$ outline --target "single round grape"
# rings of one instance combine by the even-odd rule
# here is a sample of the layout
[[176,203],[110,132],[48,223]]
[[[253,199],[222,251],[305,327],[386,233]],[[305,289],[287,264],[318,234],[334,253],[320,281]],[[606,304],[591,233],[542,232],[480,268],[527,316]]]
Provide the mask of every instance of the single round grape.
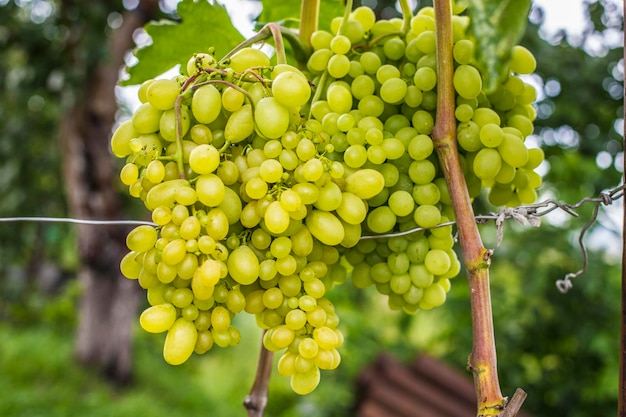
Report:
[[406,191],[399,190],[392,193],[389,197],[388,203],[389,207],[395,215],[401,217],[406,216],[413,212],[415,205],[414,199],[411,194]]
[[449,256],[444,250],[438,249],[432,249],[428,251],[424,260],[424,265],[428,271],[434,275],[441,275],[447,272],[451,265],[451,261]]
[[504,134],[501,128],[497,125],[493,123],[488,123],[483,125],[480,129],[479,133],[479,137],[482,144],[487,147],[492,148],[498,147],[502,143],[504,136]]
[[337,79],[342,78],[347,75],[350,69],[350,61],[348,57],[344,55],[339,55],[335,54],[329,59],[327,71],[332,77]]
[[331,110],[337,113],[345,113],[349,112],[352,107],[352,94],[348,88],[340,84],[334,83],[327,90],[327,100]]
[[504,133],[502,142],[497,149],[501,156],[503,161],[516,168],[524,166],[528,161],[528,151],[523,141],[518,137],[512,134]]
[[375,74],[382,64],[380,57],[375,53],[370,51],[366,51],[360,56],[359,60],[364,69],[365,73],[372,75]]
[[222,96],[216,87],[211,84],[200,86],[195,92],[192,97],[191,108],[194,118],[201,123],[208,124],[216,120],[220,113],[222,108]]
[[247,47],[240,50],[230,57],[230,67],[236,72],[242,72],[253,67],[264,67],[270,65],[270,58],[262,51],[251,47]]
[[190,153],[189,158],[189,167],[195,172],[199,174],[208,174],[214,172],[218,167],[220,163],[220,153],[214,146],[207,144],[197,145]]
[[479,151],[476,155],[473,162],[473,170],[477,177],[484,180],[489,180],[495,178],[501,167],[502,159],[498,150],[490,148],[486,148]]
[[248,285],[254,282],[258,278],[259,272],[259,260],[251,249],[245,245],[241,245],[230,253],[227,261],[228,271],[231,277],[237,282],[244,285]]
[[275,79],[272,82],[272,95],[281,105],[288,107],[299,107],[307,103],[311,95],[311,88],[306,78],[298,72],[294,71],[284,71],[277,75]]
[[180,86],[176,81],[168,79],[156,79],[148,87],[146,93],[146,100],[155,108],[161,110],[168,110],[174,107],[174,103],[180,92]]
[[284,106],[274,97],[265,97],[258,102],[255,107],[254,115],[256,126],[265,137],[271,139],[276,139],[281,137],[286,132],[289,125],[289,110]]
[[390,231],[395,226],[396,222],[396,216],[391,209],[387,206],[380,206],[369,212],[367,216],[367,225],[370,230],[375,233],[385,233]]
[[536,67],[536,61],[532,53],[526,48],[520,45],[517,45],[513,47],[510,67],[512,72],[519,74],[529,74],[533,73]]
[[420,205],[415,209],[414,216],[414,220],[418,226],[426,228],[430,228],[435,226],[441,222],[441,213],[439,209],[435,206],[431,205]]
[[461,39],[454,44],[453,51],[453,56],[455,61],[459,64],[463,65],[472,63],[474,56],[474,46],[473,42],[467,39]]
[[456,91],[463,98],[469,99],[477,97],[482,89],[482,79],[480,74],[476,68],[470,65],[464,64],[458,66],[455,70],[453,78],[453,84]]
[[428,91],[432,90],[435,86],[437,82],[437,77],[436,73],[432,68],[428,67],[422,67],[418,68],[413,77],[414,85],[418,88],[423,91]]
[[367,168],[369,169],[361,169],[349,175],[346,179],[346,191],[354,194],[361,199],[366,200],[373,197],[383,190],[385,183],[385,179],[381,173],[375,170]]
[[196,186],[196,191],[199,201],[209,207],[214,207],[219,205],[223,201],[225,193],[224,184],[220,178],[217,175],[209,173],[210,174],[204,174],[197,177]]
[[407,90],[407,86],[406,82],[399,78],[390,78],[385,81],[382,85],[379,93],[381,98],[386,102],[392,104],[396,104],[402,101],[406,94]]

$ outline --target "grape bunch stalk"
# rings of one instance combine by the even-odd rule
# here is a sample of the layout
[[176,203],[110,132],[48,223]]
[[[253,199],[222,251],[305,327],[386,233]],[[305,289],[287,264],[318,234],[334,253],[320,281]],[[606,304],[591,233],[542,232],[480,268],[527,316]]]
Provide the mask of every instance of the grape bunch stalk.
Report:
[[[112,153],[126,161],[119,176],[131,196],[142,200],[156,226],[138,225],[127,237],[128,254],[121,260],[121,272],[146,290],[149,305],[140,316],[141,328],[150,333],[166,333],[163,354],[168,364],[182,364],[192,355],[238,344],[242,337],[232,320],[240,312],[252,313],[263,332],[264,348],[282,353],[277,365],[279,374],[290,377],[293,392],[307,395],[320,383],[320,370],[334,370],[342,360],[338,350],[343,342],[338,315],[326,294],[349,279],[358,289],[372,286],[387,297],[390,308],[412,313],[441,306],[461,265],[454,249],[454,230],[447,223],[455,218],[446,181],[434,150],[432,135],[437,108],[434,11],[428,7],[401,19],[377,20],[371,8],[347,8],[344,15],[331,20],[330,31],[316,30],[311,36],[312,52],[302,69],[286,63],[279,30],[271,26],[277,50],[276,61],[247,41],[218,61],[211,50],[194,54],[176,78],[146,80],[139,89],[140,107],[112,134]],[[526,147],[525,139],[533,130],[535,91],[519,75],[532,73],[536,64],[528,49],[514,46],[509,73],[495,92],[486,95],[474,57],[474,45],[467,35],[469,19],[458,6],[453,17],[457,132],[461,161],[471,197],[478,197],[485,188],[493,205],[512,205],[533,203],[542,178],[534,171],[544,158],[540,149]]]

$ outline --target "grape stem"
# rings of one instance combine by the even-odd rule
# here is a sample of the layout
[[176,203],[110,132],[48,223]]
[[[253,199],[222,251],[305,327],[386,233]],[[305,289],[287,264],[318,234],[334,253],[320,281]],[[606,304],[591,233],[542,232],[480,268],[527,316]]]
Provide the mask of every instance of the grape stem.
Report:
[[176,98],[174,107],[175,111],[176,135],[176,151],[174,157],[176,161],[179,173],[179,178],[184,179],[185,177],[184,158],[183,160],[184,152],[183,145],[182,122],[181,104],[185,96],[182,94]]
[[[269,382],[271,374],[271,370],[273,361],[273,352],[267,350],[262,342],[260,351],[256,374],[251,390],[244,400],[243,404],[247,411],[248,417],[263,417],[268,400]],[[266,335],[264,331],[263,336]]]
[[[449,188],[458,228],[463,261],[466,269],[470,292],[473,338],[473,348],[468,360],[468,366],[473,374],[477,399],[477,416],[481,417],[492,416],[511,417],[518,413],[513,408],[505,410],[507,401],[502,395],[498,379],[497,364],[489,280],[489,269],[492,252],[484,247],[478,230],[472,205],[460,164],[456,136],[455,103],[453,81],[454,72],[452,51],[453,41],[451,0],[434,0],[436,28],[437,62],[437,108],[436,121],[433,132],[433,141]],[[514,407],[520,408],[521,402]]]
[[343,18],[337,34],[338,35],[343,35],[344,33],[345,27],[346,27],[350,17],[350,12],[351,14],[353,4],[353,0],[346,0],[345,5],[345,9]]
[[408,0],[399,0],[400,5],[403,18],[402,31],[405,36],[410,31],[413,14]]
[[320,0],[302,0],[299,30],[299,40],[301,44],[307,46],[310,50],[311,46],[311,36],[318,28],[319,16]]

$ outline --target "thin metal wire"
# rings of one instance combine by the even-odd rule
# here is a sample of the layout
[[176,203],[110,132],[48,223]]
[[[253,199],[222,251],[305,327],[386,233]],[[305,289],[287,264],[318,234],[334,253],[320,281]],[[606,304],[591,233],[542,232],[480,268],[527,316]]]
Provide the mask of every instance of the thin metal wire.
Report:
[[155,223],[147,221],[131,220],[99,220],[87,219],[65,218],[39,217],[9,217],[5,218],[0,218],[0,222],[42,222],[65,223],[69,223],[87,225],[146,225],[157,226]]

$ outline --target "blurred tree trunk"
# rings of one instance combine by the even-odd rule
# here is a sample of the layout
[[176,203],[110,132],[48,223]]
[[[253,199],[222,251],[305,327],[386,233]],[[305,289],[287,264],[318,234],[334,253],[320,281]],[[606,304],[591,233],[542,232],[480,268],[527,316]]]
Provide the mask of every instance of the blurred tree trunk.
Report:
[[[125,55],[133,46],[133,32],[144,24],[159,6],[156,0],[145,1],[135,10],[124,14],[123,24],[111,34],[108,40],[108,56],[87,74],[74,106],[66,112],[61,123],[60,132],[63,150],[64,178],[70,212],[73,217],[87,219],[122,219],[122,206],[120,196],[116,193],[117,171],[110,150],[109,142],[117,108],[114,90]],[[119,271],[119,261],[126,252],[125,237],[127,230],[118,226],[91,226],[81,225],[78,229],[78,239],[80,263],[78,278],[82,287],[77,334],[75,342],[76,356],[81,363],[98,369],[111,380],[120,383],[126,383],[131,379],[132,349],[132,330],[140,297],[137,284],[122,277]],[[101,34],[105,37],[104,26]]]

